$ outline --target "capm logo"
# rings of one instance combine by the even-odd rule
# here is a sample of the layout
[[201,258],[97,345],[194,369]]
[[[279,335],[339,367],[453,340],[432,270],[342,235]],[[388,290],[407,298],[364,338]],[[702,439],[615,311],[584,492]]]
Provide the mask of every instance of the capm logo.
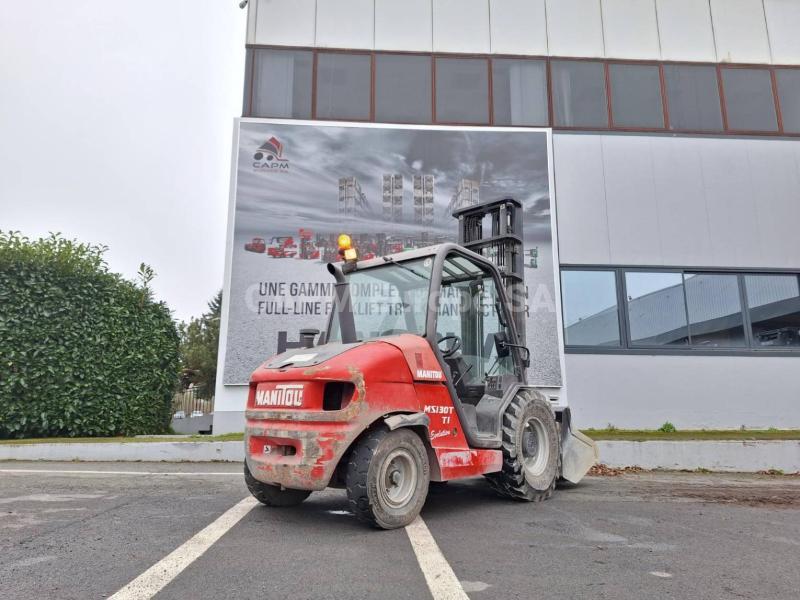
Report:
[[289,159],[283,156],[284,150],[284,144],[279,141],[276,137],[272,136],[257,149],[253,156],[253,168],[257,170],[276,171],[288,171],[289,167]]

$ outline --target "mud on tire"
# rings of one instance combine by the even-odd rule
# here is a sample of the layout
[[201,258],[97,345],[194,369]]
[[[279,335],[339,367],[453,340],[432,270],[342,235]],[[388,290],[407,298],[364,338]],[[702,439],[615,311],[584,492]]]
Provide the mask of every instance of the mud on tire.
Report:
[[298,505],[304,501],[312,492],[308,490],[300,490],[284,488],[282,490],[280,486],[264,483],[254,478],[245,461],[244,470],[245,481],[249,491],[258,501],[267,506],[274,507],[285,507]]
[[349,455],[346,472],[346,486],[350,508],[358,519],[379,528],[391,529],[405,526],[415,519],[425,502],[428,492],[430,472],[426,448],[420,437],[414,431],[403,428],[392,431],[382,427],[366,433]]
[[546,398],[539,392],[532,390],[523,390],[518,393],[508,406],[503,416],[502,435],[503,468],[500,472],[489,474],[485,476],[498,494],[522,501],[538,502],[549,498],[555,489],[560,473],[561,456],[558,430],[553,412]]

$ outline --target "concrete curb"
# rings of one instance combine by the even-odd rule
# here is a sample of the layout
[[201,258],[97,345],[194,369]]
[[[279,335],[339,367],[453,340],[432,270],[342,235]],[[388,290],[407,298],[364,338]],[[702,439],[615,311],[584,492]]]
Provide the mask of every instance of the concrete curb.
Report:
[[[787,473],[800,472],[800,440],[756,441],[597,441],[601,463],[614,467],[638,466],[647,469],[689,470],[706,469],[713,471],[754,472],[778,468]],[[224,442],[60,443],[46,444],[0,444],[0,460],[116,462],[242,462],[244,453],[243,441]]]
[[108,442],[84,443],[0,444],[0,460],[49,461],[134,462],[138,461],[149,462],[243,462],[244,456],[243,441],[231,442],[140,442],[120,443]]
[[800,472],[800,440],[758,440],[738,441],[723,441],[598,441],[600,462],[611,467],[637,466],[647,469],[687,470],[706,469],[713,471],[744,472],[754,472],[776,469],[789,473]]

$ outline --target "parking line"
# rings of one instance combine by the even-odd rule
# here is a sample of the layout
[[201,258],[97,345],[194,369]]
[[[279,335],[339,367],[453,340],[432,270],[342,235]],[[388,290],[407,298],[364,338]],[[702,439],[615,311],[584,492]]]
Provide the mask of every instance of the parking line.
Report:
[[470,600],[448,562],[440,550],[434,538],[421,517],[417,517],[414,521],[405,528],[420,567],[426,580],[429,589],[434,600]]
[[142,600],[151,598],[162,589],[207,550],[256,506],[258,502],[252,497],[248,496],[228,510],[213,522],[195,535],[186,542],[147,570],[110,597],[110,600]]
[[0,473],[37,474],[91,474],[114,475],[145,475],[150,476],[154,475],[177,476],[214,476],[218,475],[225,476],[235,476],[242,477],[241,472],[170,472],[148,471],[122,471],[100,470],[79,470],[75,469],[71,470],[45,469],[0,469]]

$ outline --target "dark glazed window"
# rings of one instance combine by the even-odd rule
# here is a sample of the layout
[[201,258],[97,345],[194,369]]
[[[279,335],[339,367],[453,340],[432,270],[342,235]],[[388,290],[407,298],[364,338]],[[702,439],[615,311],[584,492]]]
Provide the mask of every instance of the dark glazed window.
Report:
[[479,58],[436,58],[436,121],[446,123],[487,124],[489,120],[488,99],[488,60]]
[[612,97],[612,112],[614,127],[649,128],[655,129],[664,127],[664,118],[659,66],[650,65],[616,64],[612,63],[609,67]]
[[432,102],[431,97],[432,75],[431,58],[427,56],[377,54],[375,58],[375,119],[380,122],[417,123],[432,123]]
[[723,125],[716,68],[708,65],[664,65],[666,92],[669,112],[670,128],[674,130],[703,131],[722,131]]
[[567,270],[561,272],[565,344],[573,346],[597,346],[620,347],[620,333],[617,300],[616,277],[614,271],[589,270],[585,271]]
[[311,118],[312,78],[312,51],[255,50],[254,57],[252,116],[306,119]]
[[738,276],[733,274],[685,273],[684,278],[689,319],[689,325],[692,346],[700,348],[723,348],[744,347],[746,343],[745,339]]
[[341,119],[368,120],[370,116],[371,64],[371,56],[367,54],[327,53],[320,52],[317,58],[317,90],[316,117],[322,119]]
[[729,129],[743,131],[773,132],[778,130],[777,121],[770,73],[767,69],[722,68],[722,76]]
[[551,70],[555,125],[569,127],[608,127],[608,118],[604,64],[600,62],[553,60],[551,64]]
[[635,346],[688,346],[687,317],[682,278],[682,274],[673,272],[648,272],[630,271],[625,273],[628,312],[631,344]]
[[493,59],[492,66],[494,125],[548,125],[548,103],[547,96],[546,63],[540,60],[506,59]]
[[765,348],[796,347],[800,346],[800,288],[797,275],[745,275],[746,293],[752,327],[753,345],[757,348]]
[[800,133],[800,69],[776,69],[775,73],[776,75],[779,98],[784,131],[791,133]]

